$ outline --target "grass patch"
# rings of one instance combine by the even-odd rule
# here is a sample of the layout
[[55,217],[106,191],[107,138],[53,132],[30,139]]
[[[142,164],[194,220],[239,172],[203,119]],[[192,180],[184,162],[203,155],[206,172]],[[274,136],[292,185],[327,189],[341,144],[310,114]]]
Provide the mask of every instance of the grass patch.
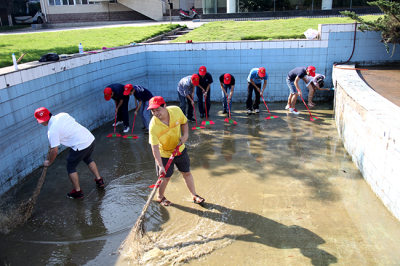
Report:
[[0,67],[12,66],[12,52],[18,58],[22,53],[26,53],[25,57],[22,59],[21,63],[36,61],[43,55],[47,53],[68,54],[78,53],[78,46],[81,42],[85,51],[96,50],[106,46],[108,48],[128,45],[133,42],[138,43],[150,38],[175,29],[182,26],[178,24],[163,24],[159,25],[138,27],[124,27],[78,30],[74,30],[54,32],[44,32],[23,34],[7,35],[0,36]]
[[[309,28],[318,29],[318,24],[354,23],[354,20],[347,17],[332,17],[328,18],[301,18],[259,21],[225,21],[213,22],[205,24],[191,32],[183,36],[176,39],[171,42],[184,42],[187,40],[192,40],[196,42],[207,41],[229,41],[252,40],[294,39],[305,39],[304,32]],[[375,20],[380,16],[373,16],[363,16],[364,19],[371,21]]]

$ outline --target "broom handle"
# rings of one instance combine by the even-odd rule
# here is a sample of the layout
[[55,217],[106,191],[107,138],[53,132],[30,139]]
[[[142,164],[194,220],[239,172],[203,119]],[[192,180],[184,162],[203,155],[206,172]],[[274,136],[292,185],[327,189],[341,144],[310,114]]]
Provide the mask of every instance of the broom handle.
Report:
[[[43,185],[47,170],[48,167],[46,166],[44,166],[41,176],[38,181],[38,183],[36,189],[34,191],[32,197],[28,200],[34,203],[36,202],[36,199],[40,192],[42,185]],[[48,161],[50,157],[51,147],[49,144],[49,148],[48,152],[46,161],[47,159]]]
[[[162,174],[158,179],[152,191],[149,196],[147,201],[142,211],[141,215],[144,215],[146,212],[149,206],[151,201],[155,195],[160,183],[162,182],[162,178],[165,177],[165,174]],[[182,144],[178,144],[178,145],[174,150],[169,159],[165,167],[165,171],[167,172],[175,156],[178,152],[180,147]]]
[[262,95],[261,96],[266,107],[269,114],[271,115],[271,114],[268,108],[264,99]]

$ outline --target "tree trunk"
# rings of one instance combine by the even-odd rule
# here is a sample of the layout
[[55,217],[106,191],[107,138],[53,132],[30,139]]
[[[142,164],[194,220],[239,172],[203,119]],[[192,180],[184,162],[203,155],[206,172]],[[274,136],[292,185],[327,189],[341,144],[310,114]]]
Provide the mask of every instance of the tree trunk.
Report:
[[9,26],[12,27],[13,25],[12,18],[11,14],[8,14],[8,18]]

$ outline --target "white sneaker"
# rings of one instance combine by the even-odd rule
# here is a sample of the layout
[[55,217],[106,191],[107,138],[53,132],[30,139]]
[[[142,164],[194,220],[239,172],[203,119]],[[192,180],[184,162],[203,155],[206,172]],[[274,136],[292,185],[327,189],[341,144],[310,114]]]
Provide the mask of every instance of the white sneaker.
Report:
[[113,126],[117,126],[124,123],[123,122],[123,121],[118,121],[111,126],[115,127]]
[[255,109],[255,113],[259,114],[258,113],[260,112],[259,109]]
[[290,105],[287,104],[285,108],[285,110],[289,110],[290,109]]
[[253,112],[251,110],[247,110],[247,114],[249,115]]
[[124,131],[122,132],[127,133],[128,132],[130,128],[128,127],[124,127]]
[[292,108],[289,109],[291,113],[298,115],[300,113],[296,110],[298,109]]

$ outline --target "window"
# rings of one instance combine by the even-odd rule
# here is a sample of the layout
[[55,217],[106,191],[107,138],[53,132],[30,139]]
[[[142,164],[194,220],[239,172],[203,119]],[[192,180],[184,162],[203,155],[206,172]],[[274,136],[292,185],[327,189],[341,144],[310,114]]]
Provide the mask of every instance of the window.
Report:
[[[96,4],[100,4],[100,2],[93,2],[89,0],[48,0],[50,6],[51,5],[61,5],[65,6],[72,5],[79,5]],[[109,2],[112,3],[116,3],[117,1],[118,0],[113,0]]]

